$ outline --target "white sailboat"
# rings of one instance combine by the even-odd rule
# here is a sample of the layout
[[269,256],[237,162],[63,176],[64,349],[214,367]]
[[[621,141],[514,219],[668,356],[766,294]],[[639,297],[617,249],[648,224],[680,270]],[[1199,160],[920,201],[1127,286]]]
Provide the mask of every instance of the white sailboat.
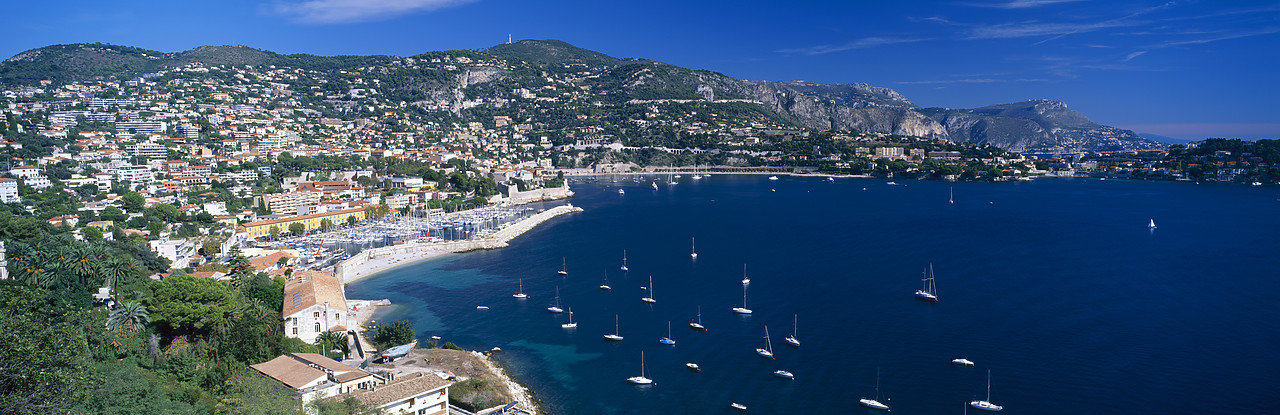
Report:
[[747,286],[745,283],[743,286],[744,295],[743,293],[743,307],[733,307],[732,311],[739,314],[752,314],[752,310],[747,307]]
[[626,256],[626,252],[624,249],[623,255],[624,253],[622,260],[622,266],[620,267],[621,271],[625,272],[629,272],[629,268],[627,266]]
[[766,343],[765,348],[757,348],[756,353],[763,357],[773,359],[774,357],[772,350],[771,344],[770,337],[768,333],[767,326],[765,326],[765,337]]
[[920,300],[934,302],[938,301],[938,298],[936,294],[936,286],[933,272],[932,265],[931,263],[927,271],[922,271],[922,289],[915,292],[915,296]]
[[562,258],[562,270],[558,271],[557,273],[562,276],[566,276],[568,275],[567,270],[567,258]]
[[876,399],[871,399],[863,398],[859,401],[862,405],[870,408],[883,410],[887,410],[890,408],[888,406],[880,402],[879,401],[879,376],[880,378],[879,368],[877,368],[876,395]]
[[698,312],[696,321],[689,323],[690,328],[694,330],[700,331],[704,331],[708,330],[701,324],[701,320],[700,305],[698,308]]
[[958,359],[954,359],[950,362],[954,365],[967,366],[972,366],[976,363],[968,359],[962,358],[956,358]]
[[773,372],[774,376],[780,377],[785,379],[794,380],[794,376],[791,372],[784,370],[777,370]]
[[677,343],[671,337],[671,323],[669,320],[668,325],[668,336],[665,337],[659,340],[660,343],[666,345],[674,345]]
[[623,189],[618,189],[618,194],[621,195],[625,195],[625,190]]
[[1153,229],[1154,229],[1157,227],[1154,223],[1154,219],[1150,219],[1150,221],[1148,227],[1148,228]]
[[615,333],[611,334],[606,334],[603,336],[605,340],[614,341],[622,341],[624,338],[620,334],[618,322],[618,316],[619,315],[615,314]]
[[561,307],[560,297],[558,293],[558,285],[556,288],[556,294],[554,304],[548,307],[547,310],[552,313],[561,313],[564,311]]
[[638,376],[634,376],[627,379],[627,381],[633,384],[642,385],[646,385],[654,383],[652,380],[644,376],[645,369],[644,358],[644,353],[642,350],[641,355],[641,374]]
[[696,238],[691,238],[691,258],[695,259],[699,256],[698,255],[696,251]]
[[750,279],[747,277],[746,272],[746,264],[744,264],[744,273],[743,271],[744,276],[742,280],[742,284],[746,285],[750,283]]
[[653,290],[652,288],[653,284],[651,275],[650,277],[649,285],[646,287],[647,293],[646,297],[642,297],[642,301],[649,303],[656,303],[656,301],[653,297]]
[[798,315],[795,315],[793,323],[793,334],[785,338],[785,341],[790,345],[798,347],[800,346],[800,342],[797,337],[798,333]]
[[651,186],[653,189],[654,190],[658,190],[658,186],[656,182],[657,181],[653,181],[652,183],[651,181]]
[[767,179],[773,181],[779,180],[778,179],[778,177],[776,176],[771,176]]
[[577,323],[573,322],[572,318],[573,314],[573,313],[570,306],[568,313],[569,317],[569,322],[567,323],[561,324],[562,328],[568,329],[572,329],[577,327]]
[[523,293],[522,279],[520,279],[519,282],[519,290],[517,293],[513,294],[513,297],[519,299],[525,299],[529,297],[527,295]]
[[987,393],[987,397],[985,400],[977,401],[971,401],[969,404],[970,407],[981,410],[995,412],[1001,411],[1003,407],[990,402],[990,369],[988,372]]
[[602,290],[608,291],[611,290],[611,286],[609,284],[607,276],[607,271],[604,276],[604,279],[602,283],[599,287]]

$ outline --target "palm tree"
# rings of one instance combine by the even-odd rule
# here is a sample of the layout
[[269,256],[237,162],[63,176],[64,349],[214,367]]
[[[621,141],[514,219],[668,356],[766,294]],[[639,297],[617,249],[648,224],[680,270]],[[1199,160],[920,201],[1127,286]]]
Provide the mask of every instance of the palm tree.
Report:
[[113,292],[118,285],[123,280],[133,271],[134,267],[131,261],[114,257],[98,264],[97,271],[103,278],[103,282],[105,286],[110,287]]
[[326,331],[319,334],[316,339],[317,345],[318,345],[322,355],[328,356],[330,350],[341,344],[345,345],[346,341],[346,334],[330,331]]
[[116,330],[121,328],[125,328],[130,331],[139,329],[150,323],[149,313],[145,307],[140,303],[136,301],[124,302],[120,307],[112,311],[107,321],[106,326],[108,330]]

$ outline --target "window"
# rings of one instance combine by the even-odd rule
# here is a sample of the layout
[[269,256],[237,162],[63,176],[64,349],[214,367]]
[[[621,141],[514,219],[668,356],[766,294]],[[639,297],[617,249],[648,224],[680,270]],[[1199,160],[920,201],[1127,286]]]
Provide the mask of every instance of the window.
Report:
[[313,312],[313,318],[317,319],[321,316],[320,315],[319,311],[315,311],[317,312]]
[[297,335],[298,333],[298,329],[297,327],[293,327],[292,332],[293,330],[293,335]]
[[316,333],[321,331],[321,327],[320,323],[315,323],[314,328]]

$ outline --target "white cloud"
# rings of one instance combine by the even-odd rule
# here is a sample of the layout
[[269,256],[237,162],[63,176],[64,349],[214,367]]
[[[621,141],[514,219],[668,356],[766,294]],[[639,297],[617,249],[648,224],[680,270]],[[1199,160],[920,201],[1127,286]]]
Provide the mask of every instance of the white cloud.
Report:
[[966,3],[965,5],[977,7],[983,7],[1007,9],[1020,9],[1037,7],[1063,3],[1082,1],[1083,0],[1013,0],[1008,2],[998,3]]
[[823,45],[811,47],[778,50],[777,52],[784,53],[797,53],[801,54],[814,55],[880,46],[887,45],[918,42],[928,40],[924,38],[904,38],[882,37],[867,37],[839,45]]
[[1147,53],[1147,51],[1138,51],[1128,54],[1123,60],[1123,62],[1127,62],[1137,57]]
[[321,24],[332,24],[353,23],[386,19],[406,14],[426,12],[467,3],[475,0],[306,0],[304,1],[293,1],[276,4],[273,11],[299,22]]

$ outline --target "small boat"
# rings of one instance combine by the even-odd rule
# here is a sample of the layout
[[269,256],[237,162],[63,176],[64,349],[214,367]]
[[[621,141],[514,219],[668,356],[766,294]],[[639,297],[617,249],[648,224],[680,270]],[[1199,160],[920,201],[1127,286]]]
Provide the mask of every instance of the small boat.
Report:
[[973,366],[974,362],[964,358],[958,358],[953,360],[950,362],[954,365],[969,366]]
[[486,306],[481,305],[476,307],[477,310],[488,310],[489,308],[490,307]]
[[646,287],[647,293],[646,297],[642,297],[642,301],[649,303],[656,303],[656,301],[653,297],[652,290],[653,281],[652,283],[652,276],[650,276],[650,284]]
[[790,372],[783,370],[777,370],[773,372],[773,374],[778,377],[791,380],[794,380],[794,375]]
[[678,174],[677,174],[673,176],[675,180],[676,179],[680,179],[682,176]]
[[834,182],[835,181],[834,177],[827,177],[826,181],[830,182]]
[[608,291],[611,290],[611,286],[609,284],[607,277],[607,273],[606,271],[602,284],[598,287],[602,290]]
[[969,404],[970,407],[981,410],[995,412],[1001,411],[1003,407],[990,402],[990,369],[988,372],[987,393],[987,397],[985,400],[977,401],[971,401]]
[[689,325],[691,329],[699,331],[704,331],[708,330],[701,324],[701,318],[700,307],[699,305],[698,310],[697,318],[694,322],[690,322]]
[[625,190],[623,189],[618,189],[618,194],[621,195],[625,195]]
[[567,270],[567,259],[563,258],[562,259],[562,270],[558,271],[557,274],[562,276],[566,276],[568,275]]
[[624,253],[622,261],[622,266],[620,267],[621,271],[626,272],[630,271],[626,264],[626,252],[624,249]]
[[765,326],[765,337],[766,343],[765,348],[757,348],[756,353],[761,356],[772,359],[774,358],[771,345],[770,337],[767,330],[767,326]]
[[651,181],[651,186],[653,190],[658,190],[658,186],[656,182],[657,181],[653,181],[652,183]]
[[621,341],[624,339],[623,336],[620,336],[618,321],[618,315],[615,314],[615,333],[611,334],[606,334],[603,336],[605,340],[614,341]]
[[773,181],[779,180],[778,179],[778,177],[776,176],[771,176],[767,179]]
[[747,287],[748,287],[745,283],[743,286],[744,295],[743,293],[744,302],[742,307],[735,307],[731,310],[735,313],[740,314],[752,314],[752,310],[747,307]]
[[879,368],[877,369],[876,394],[876,399],[871,399],[863,398],[859,401],[862,405],[870,408],[883,410],[887,410],[890,408],[888,406],[880,402],[879,401]]
[[634,376],[627,379],[627,381],[633,384],[642,385],[648,385],[653,383],[652,380],[644,376],[644,371],[645,367],[644,360],[644,353],[642,350],[641,355],[641,359],[642,363],[641,368],[641,374],[638,376]]
[[897,183],[893,181],[889,181],[885,184],[890,185],[897,185]]
[[736,409],[742,411],[744,411],[748,408],[746,406],[735,402],[736,403],[731,403],[731,408]]
[[519,284],[519,291],[515,294],[513,294],[513,297],[519,299],[525,299],[529,297],[527,295],[523,293],[522,280],[521,278]]
[[922,289],[915,292],[915,296],[920,300],[932,302],[937,302],[938,298],[936,295],[936,286],[933,272],[932,265],[931,263],[927,271],[922,271]]
[[569,316],[569,322],[567,323],[561,324],[562,328],[568,329],[572,329],[577,327],[577,323],[573,322],[572,318],[573,314],[573,313],[570,307],[568,314]]
[[1149,229],[1154,229],[1157,227],[1154,223],[1154,221],[1155,220],[1151,219],[1148,226]]
[[743,271],[744,276],[742,280],[742,284],[746,285],[750,283],[750,279],[747,277],[746,272],[746,264],[744,264],[744,273]]
[[691,258],[695,259],[699,256],[698,255],[696,251],[696,238],[691,238]]
[[788,344],[796,347],[800,347],[800,342],[797,337],[798,331],[798,315],[796,315],[793,322],[793,334],[785,338],[785,340]]
[[671,337],[671,324],[669,320],[668,327],[668,336],[664,337],[658,341],[665,345],[674,345],[677,343]]
[[700,371],[700,367],[695,363],[686,363],[686,367],[692,370],[696,371]]
[[562,313],[564,310],[559,306],[561,305],[560,301],[560,297],[558,293],[558,285],[556,288],[556,293],[555,300],[554,304],[548,307],[546,311],[553,313]]

